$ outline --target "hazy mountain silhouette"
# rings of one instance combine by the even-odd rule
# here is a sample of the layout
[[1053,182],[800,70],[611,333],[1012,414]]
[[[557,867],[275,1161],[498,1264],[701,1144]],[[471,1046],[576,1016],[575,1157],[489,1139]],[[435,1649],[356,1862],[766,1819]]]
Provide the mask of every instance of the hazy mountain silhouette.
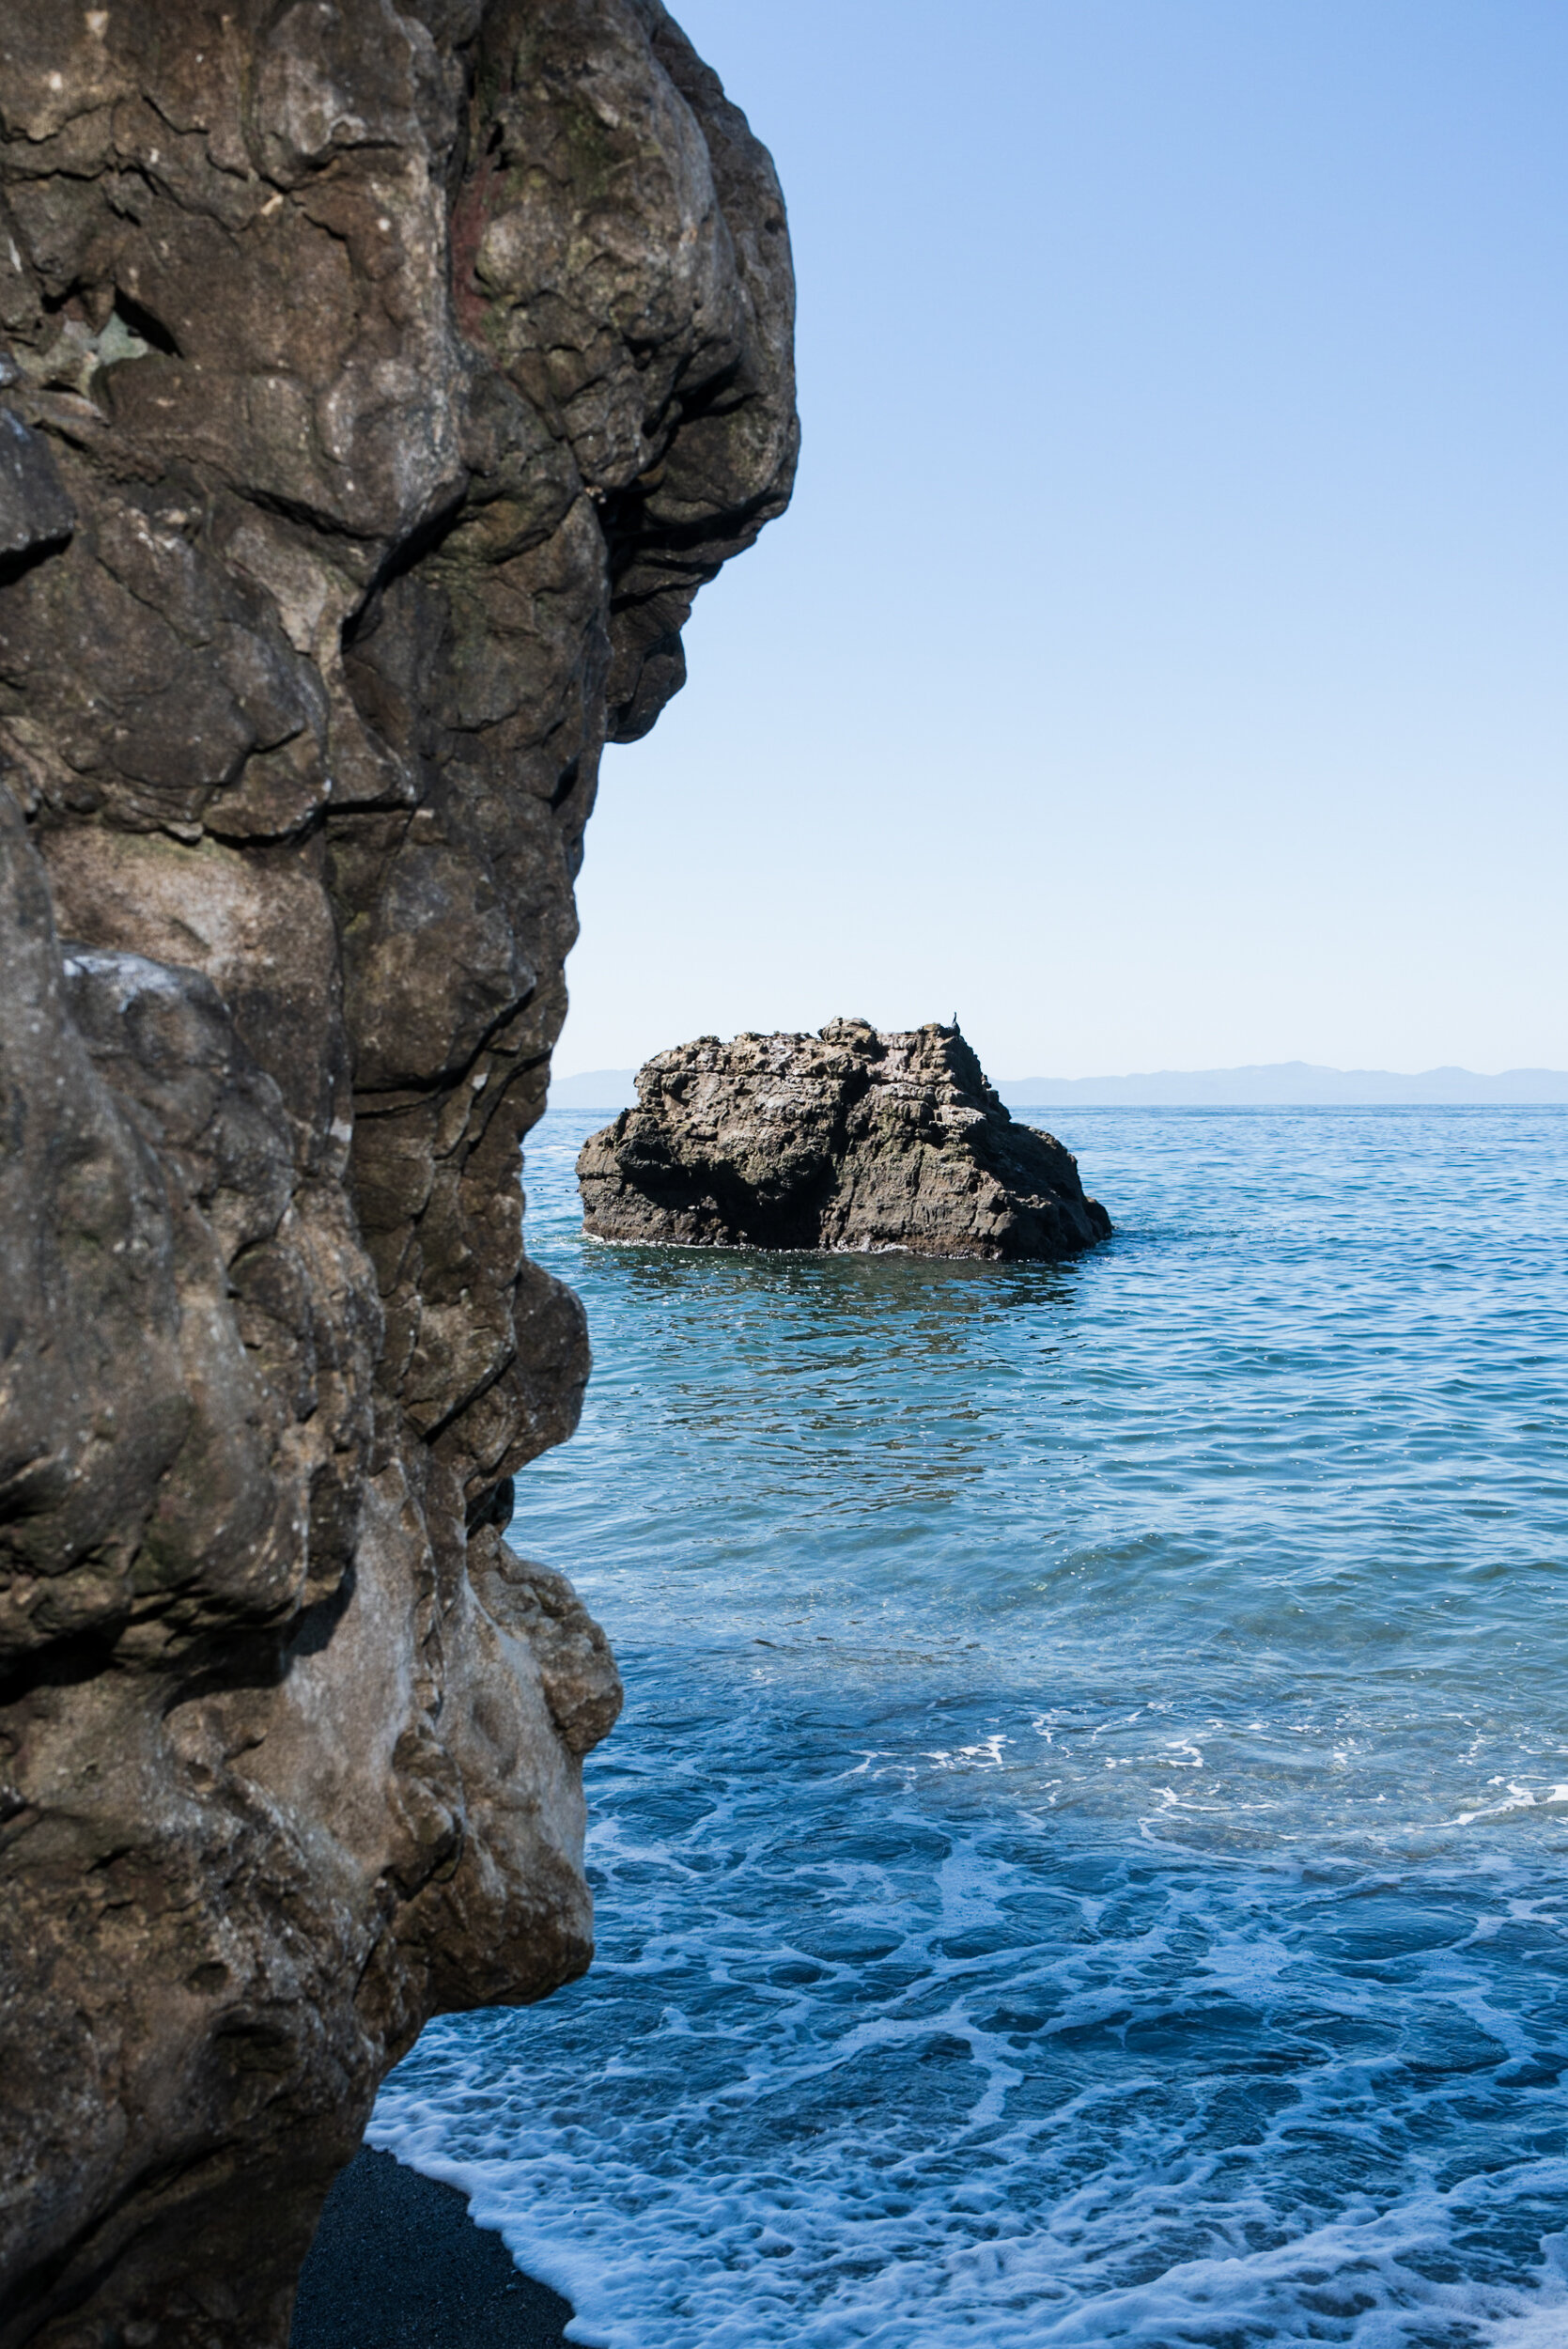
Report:
[[1450,1066],[1413,1074],[1378,1070],[1344,1070],[1296,1061],[1197,1071],[1163,1071],[1125,1076],[1075,1079],[1032,1078],[998,1081],[997,1090],[1010,1108],[1077,1106],[1503,1105],[1568,1103],[1568,1071],[1519,1068],[1490,1076]]
[[[1011,1109],[1083,1106],[1237,1106],[1539,1105],[1568,1104],[1568,1071],[1524,1067],[1488,1076],[1449,1065],[1414,1074],[1378,1070],[1345,1070],[1296,1061],[1198,1071],[1166,1071],[1076,1079],[1040,1077],[996,1080],[999,1095]],[[550,1106],[613,1111],[635,1103],[634,1069],[609,1069],[551,1078]]]

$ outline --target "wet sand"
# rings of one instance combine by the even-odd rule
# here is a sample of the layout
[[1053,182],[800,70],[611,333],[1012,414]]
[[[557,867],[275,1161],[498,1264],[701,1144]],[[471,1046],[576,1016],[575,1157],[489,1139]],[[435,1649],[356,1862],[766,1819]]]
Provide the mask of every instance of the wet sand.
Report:
[[573,2314],[569,2301],[518,2271],[498,2234],[474,2226],[461,2193],[399,2164],[389,2155],[365,2149],[334,2183],[302,2277],[289,2349],[569,2349],[563,2329]]

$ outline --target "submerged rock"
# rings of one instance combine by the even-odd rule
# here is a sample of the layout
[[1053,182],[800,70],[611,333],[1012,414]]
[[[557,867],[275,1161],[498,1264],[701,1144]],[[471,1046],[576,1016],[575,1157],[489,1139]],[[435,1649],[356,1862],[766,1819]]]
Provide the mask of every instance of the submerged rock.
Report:
[[580,1763],[620,1701],[610,1650],[566,1584],[503,1545],[513,1474],[573,1429],[589,1364],[582,1307],[523,1251],[519,1143],[542,1109],[576,924],[571,894],[603,742],[643,734],[681,679],[680,630],[695,591],[786,502],[794,460],[789,243],[771,163],[657,0],[127,0],[97,9],[0,0],[0,2349],[277,2349],[325,2189],[357,2146],[378,2081],[435,2012],[545,1995],[591,1958]]
[[637,1074],[639,1105],[590,1138],[577,1160],[586,1232],[604,1239],[649,1243],[914,1253],[987,1259],[1063,1258],[1110,1235],[1110,1216],[1083,1192],[1075,1158],[1051,1135],[1013,1121],[955,1025],[885,1034],[854,1019],[832,1021],[817,1034],[742,1034],[727,1044],[710,1036],[656,1056]]

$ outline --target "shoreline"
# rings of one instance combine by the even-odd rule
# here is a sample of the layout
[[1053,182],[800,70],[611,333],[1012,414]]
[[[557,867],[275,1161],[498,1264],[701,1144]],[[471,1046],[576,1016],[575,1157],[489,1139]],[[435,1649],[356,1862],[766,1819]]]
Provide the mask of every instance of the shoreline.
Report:
[[572,2349],[564,2332],[574,2312],[567,2299],[517,2269],[500,2235],[473,2222],[466,2199],[458,2189],[400,2164],[391,2155],[364,2147],[333,2186],[301,2278],[289,2349]]

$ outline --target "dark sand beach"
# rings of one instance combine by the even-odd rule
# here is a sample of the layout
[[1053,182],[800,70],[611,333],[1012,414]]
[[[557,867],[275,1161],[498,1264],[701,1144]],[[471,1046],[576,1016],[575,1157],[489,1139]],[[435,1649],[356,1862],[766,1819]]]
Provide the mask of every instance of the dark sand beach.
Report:
[[567,2349],[564,2328],[573,2313],[568,2300],[518,2272],[499,2235],[475,2226],[460,2192],[399,2164],[388,2154],[364,2149],[338,2179],[327,2200],[318,2234],[303,2271],[289,2349]]

